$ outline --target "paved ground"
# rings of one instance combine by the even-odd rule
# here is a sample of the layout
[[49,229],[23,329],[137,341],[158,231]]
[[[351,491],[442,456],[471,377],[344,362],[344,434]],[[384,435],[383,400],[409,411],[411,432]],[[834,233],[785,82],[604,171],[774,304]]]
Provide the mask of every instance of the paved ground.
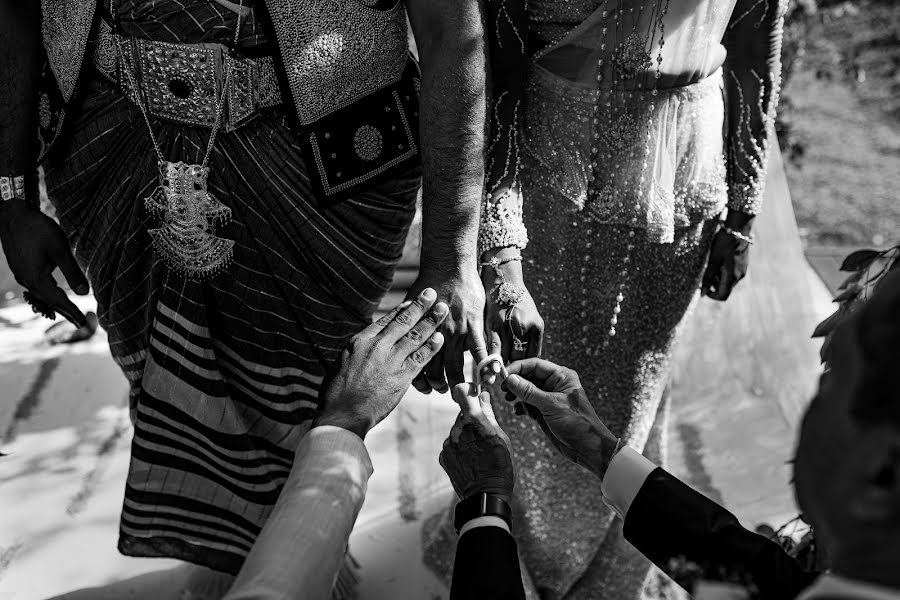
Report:
[[[125,405],[126,383],[110,358],[102,331],[89,342],[69,347],[49,347],[41,336],[48,323],[20,304],[7,302],[0,310],[0,452],[0,465],[0,600],[37,600],[92,586],[103,588],[68,596],[71,600],[137,598],[160,600],[183,598],[178,591],[183,573],[174,561],[126,558],[116,553],[116,535],[131,432]],[[727,503],[746,524],[785,522],[796,513],[787,481],[795,422],[812,386],[816,347],[807,337],[816,321],[830,311],[828,293],[803,260],[789,203],[783,213],[774,212],[760,226],[761,252],[770,254],[725,306],[704,301],[686,326],[684,341],[676,354],[669,455],[671,470],[714,498]],[[421,564],[422,523],[448,503],[452,493],[435,457],[457,411],[448,396],[423,396],[410,390],[398,410],[366,439],[376,467],[368,497],[350,542],[361,567],[360,597],[364,600],[446,599],[446,590]],[[783,304],[770,320],[754,306],[772,306],[775,280],[795,287],[797,302]],[[414,274],[408,269],[397,274],[400,289]],[[775,332],[762,320],[780,324]],[[79,299],[85,310],[92,300]]]

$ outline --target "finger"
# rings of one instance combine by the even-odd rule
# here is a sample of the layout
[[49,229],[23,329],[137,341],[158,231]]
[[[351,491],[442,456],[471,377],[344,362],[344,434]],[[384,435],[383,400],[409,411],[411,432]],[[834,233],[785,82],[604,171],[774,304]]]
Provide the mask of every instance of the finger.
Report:
[[483,333],[482,326],[470,328],[470,329],[466,339],[467,344],[467,348],[470,352],[475,363],[478,364],[489,355]]
[[423,368],[414,378],[412,382],[413,387],[418,391],[423,394],[430,394],[432,390],[431,386],[427,382],[425,370]]
[[89,285],[86,276],[79,266],[68,244],[66,244],[59,250],[51,255],[51,256],[58,266],[69,285],[74,292],[79,295],[86,295],[89,291]]
[[503,358],[498,354],[490,354],[479,363],[474,366],[474,380],[491,386],[496,381],[496,377],[502,370],[502,366]]
[[487,338],[488,342],[488,355],[500,354],[502,346],[501,338],[498,332],[494,331],[490,331]]
[[506,379],[505,384],[509,392],[513,393],[517,398],[542,410],[552,407],[552,400],[550,394],[542,390],[532,382],[519,375],[511,375]]
[[496,418],[492,405],[490,392],[481,392],[478,397],[480,402],[482,414],[487,418],[491,425],[495,427],[498,431],[502,431],[502,430]]
[[425,288],[409,305],[402,309],[387,323],[379,334],[380,339],[388,343],[394,344],[404,336],[408,334],[413,327],[417,324],[428,309],[430,309],[435,302],[437,296],[435,290],[431,288]]
[[542,351],[543,334],[544,326],[542,322],[540,322],[530,329],[529,344],[526,354],[526,358],[539,357]]
[[461,383],[453,386],[451,390],[451,397],[460,407],[464,418],[468,419],[481,414],[481,402],[479,396],[477,385],[470,383]]
[[510,374],[517,374],[525,378],[533,381],[542,382],[561,368],[554,363],[541,358],[529,358],[514,362],[508,365],[507,369]]
[[442,302],[438,302],[421,318],[410,331],[396,342],[396,351],[402,354],[408,355],[422,347],[431,337],[435,333],[437,329],[444,321],[449,313],[449,310],[446,304]]
[[719,280],[715,297],[719,300],[727,300],[732,290],[734,277],[732,272],[728,265],[722,265],[719,274]]
[[444,342],[444,337],[442,333],[438,332],[434,332],[421,347],[415,349],[406,359],[406,367],[413,372],[420,372],[426,365],[437,353],[441,348]]
[[63,290],[58,287],[52,277],[48,275],[39,279],[34,285],[31,290],[34,295],[49,305],[57,312],[73,324],[80,328],[86,325],[87,321],[85,316],[75,304],[71,302]]
[[465,382],[464,367],[464,348],[458,336],[454,336],[446,346],[443,352],[444,356],[444,367],[446,371],[447,382],[450,386]]
[[447,342],[446,339],[441,349],[437,352],[425,368],[425,380],[428,386],[439,393],[444,393],[448,391],[449,387],[444,376],[444,366],[443,359],[444,355],[447,350]]
[[410,305],[412,301],[410,300],[406,300],[393,308],[384,315],[361,332],[359,334],[371,337],[375,335],[388,325],[399,312],[402,309]]

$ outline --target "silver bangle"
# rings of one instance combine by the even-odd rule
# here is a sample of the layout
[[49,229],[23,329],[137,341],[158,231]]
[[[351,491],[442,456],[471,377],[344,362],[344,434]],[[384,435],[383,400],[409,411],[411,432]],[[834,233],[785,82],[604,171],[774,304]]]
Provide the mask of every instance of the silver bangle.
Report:
[[754,241],[753,237],[742,233],[731,228],[723,223],[723,231],[730,235],[738,240],[743,241],[747,243],[753,245]]

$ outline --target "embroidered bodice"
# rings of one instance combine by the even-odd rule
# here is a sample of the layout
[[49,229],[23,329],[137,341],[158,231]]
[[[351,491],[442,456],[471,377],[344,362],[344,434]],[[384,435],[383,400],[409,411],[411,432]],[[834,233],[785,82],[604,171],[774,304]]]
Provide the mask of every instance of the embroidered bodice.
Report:
[[[494,112],[486,189],[502,190],[527,181],[532,192],[563,193],[584,218],[645,228],[651,238],[662,243],[671,239],[674,228],[724,208],[754,214],[760,209],[768,144],[768,127],[774,116],[780,78],[780,45],[785,0],[529,0],[523,10],[523,0],[488,0],[488,19],[492,72],[505,74],[493,79]],[[521,194],[494,194],[484,202],[482,228],[487,231],[519,226],[509,217],[520,213]],[[496,215],[506,215],[507,221],[499,224]],[[502,241],[503,235],[481,236]]]

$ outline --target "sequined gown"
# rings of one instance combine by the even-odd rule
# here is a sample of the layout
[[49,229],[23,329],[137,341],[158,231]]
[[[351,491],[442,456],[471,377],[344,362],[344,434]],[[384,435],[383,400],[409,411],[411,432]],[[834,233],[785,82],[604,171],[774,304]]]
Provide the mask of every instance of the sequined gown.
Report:
[[[546,323],[544,357],[577,370],[597,412],[615,434],[656,462],[664,462],[665,393],[673,341],[698,289],[719,215],[726,209],[757,214],[765,178],[767,129],[773,117],[780,75],[780,37],[783,8],[777,0],[530,0],[525,10],[518,0],[489,1],[493,81],[494,119],[487,188],[519,187],[522,191],[497,203],[486,197],[482,227],[513,231],[522,217],[531,239],[523,250],[525,280]],[[621,523],[602,502],[599,481],[561,457],[529,419],[516,416],[499,401],[503,427],[511,437],[517,462],[516,531],[523,563],[541,598],[638,598],[650,565],[622,538]]]

